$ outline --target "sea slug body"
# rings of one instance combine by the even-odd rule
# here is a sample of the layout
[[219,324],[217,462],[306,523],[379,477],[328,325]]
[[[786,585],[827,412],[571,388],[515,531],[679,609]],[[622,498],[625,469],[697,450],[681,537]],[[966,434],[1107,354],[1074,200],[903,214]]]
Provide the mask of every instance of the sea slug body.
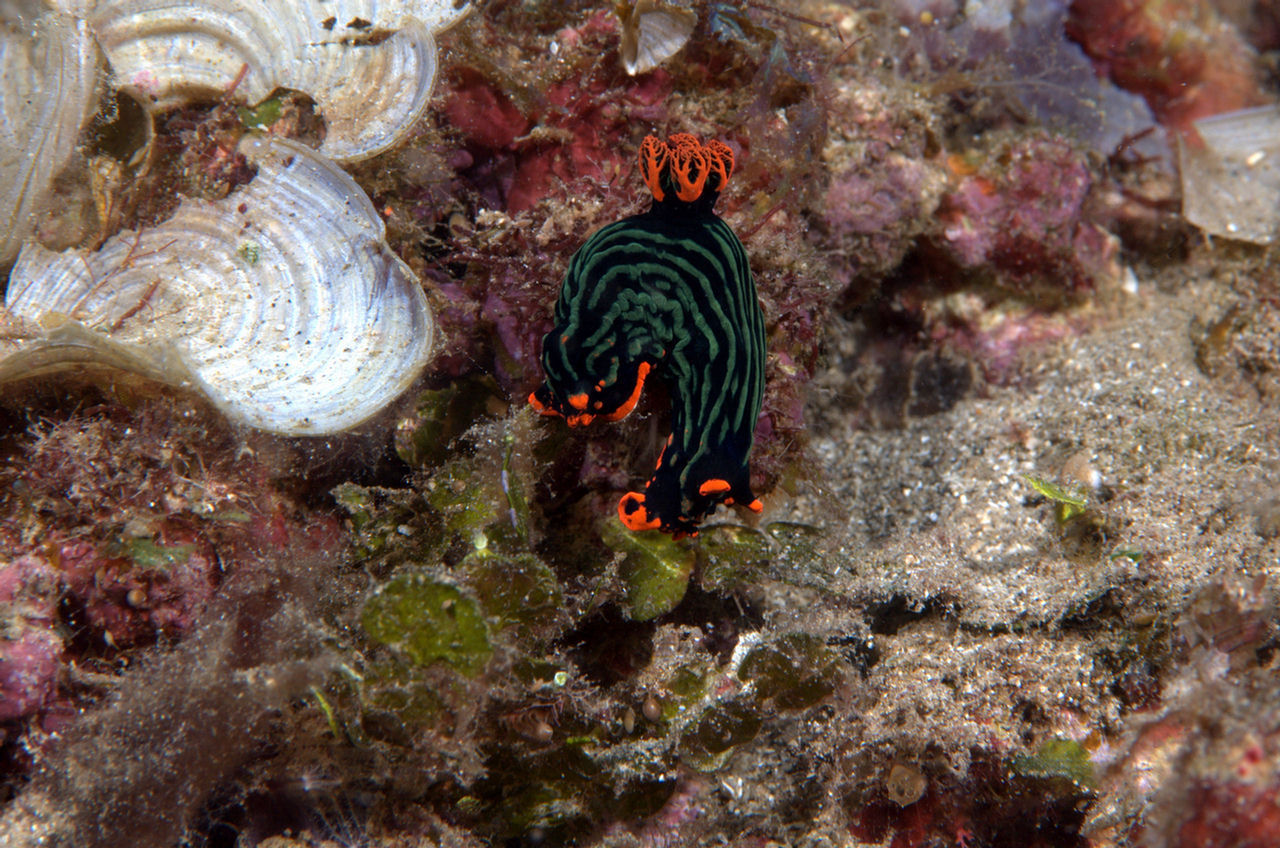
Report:
[[572,258],[555,309],[555,328],[543,338],[542,359],[546,380],[528,399],[540,413],[564,417],[570,426],[585,426],[598,418],[615,422],[633,411],[647,378],[665,382],[672,400],[672,432],[643,491],[627,493],[618,504],[620,518],[631,530],[659,529],[677,536],[695,534],[699,523],[720,503],[762,510],[750,487],[748,458],[763,400],[765,355],[764,322],[744,247],[712,208],[735,166],[732,151],[718,140],[703,144],[690,134],[677,134],[665,143],[651,136],[643,140],[639,169],[655,200],[648,211],[610,224],[592,235]]

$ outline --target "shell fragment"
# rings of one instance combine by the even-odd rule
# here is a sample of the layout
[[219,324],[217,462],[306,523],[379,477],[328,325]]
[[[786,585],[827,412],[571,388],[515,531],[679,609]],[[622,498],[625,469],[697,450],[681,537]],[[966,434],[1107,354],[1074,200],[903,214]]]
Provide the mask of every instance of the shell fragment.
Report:
[[1183,195],[1183,215],[1190,222],[1210,235],[1268,245],[1275,240],[1280,220],[1280,109],[1268,106],[1221,114],[1194,122],[1203,146],[1179,139]]
[[0,380],[29,375],[33,369],[86,360],[100,361],[199,389],[233,419],[285,435],[318,435],[346,430],[368,419],[410,385],[430,357],[435,326],[418,280],[385,244],[383,223],[365,194],[345,172],[314,151],[291,142],[248,137],[240,148],[259,168],[253,181],[219,201],[184,200],[172,218],[150,229],[121,232],[96,251],[55,252],[27,244],[13,269],[6,297],[9,321],[34,330],[36,337],[0,363]]
[[116,76],[117,85],[158,110],[182,103],[194,94],[222,93],[234,86],[253,104],[262,101],[278,88],[298,89],[313,98],[326,121],[327,133],[321,152],[342,161],[366,158],[394,146],[426,110],[437,66],[433,33],[452,25],[467,11],[467,4],[443,0],[204,0],[101,0],[88,18]]
[[41,15],[30,25],[18,9],[0,2],[0,130],[0,264],[10,261],[32,229],[34,214],[60,168],[70,159],[83,126],[96,109],[101,57],[85,23],[55,11]]

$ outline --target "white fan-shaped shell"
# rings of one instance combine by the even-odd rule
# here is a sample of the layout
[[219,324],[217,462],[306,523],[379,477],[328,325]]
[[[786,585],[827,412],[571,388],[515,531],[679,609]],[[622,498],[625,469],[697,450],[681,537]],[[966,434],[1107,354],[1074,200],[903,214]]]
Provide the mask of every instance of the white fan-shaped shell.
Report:
[[179,383],[192,383],[231,417],[262,429],[289,435],[317,435],[349,429],[372,416],[411,384],[429,358],[435,327],[418,280],[384,243],[384,226],[369,200],[348,175],[312,150],[287,141],[249,138],[240,147],[260,169],[253,181],[220,201],[184,200],[172,218],[153,228],[115,235],[96,252],[52,252],[33,244],[24,248],[13,270],[6,299],[11,318],[43,329],[43,336],[18,356],[23,368],[46,367],[54,360],[96,359]]
[[464,13],[448,0],[125,0],[100,0],[89,20],[117,77],[116,84],[158,108],[179,104],[195,92],[225,92],[234,85],[253,104],[265,99],[277,88],[297,89],[313,97],[326,121],[327,134],[321,150],[330,157],[343,161],[365,158],[393,146],[421,116],[427,106],[437,66],[433,33],[447,27]]
[[0,3],[0,264],[12,258],[33,227],[32,215],[60,168],[68,162],[83,126],[96,107],[101,58],[86,24],[67,15],[49,11],[32,21],[17,4]]
[[646,72],[655,68],[682,49],[689,39],[697,23],[697,15],[692,10],[662,3],[657,0],[638,0],[624,20],[620,51],[625,70],[631,75]]

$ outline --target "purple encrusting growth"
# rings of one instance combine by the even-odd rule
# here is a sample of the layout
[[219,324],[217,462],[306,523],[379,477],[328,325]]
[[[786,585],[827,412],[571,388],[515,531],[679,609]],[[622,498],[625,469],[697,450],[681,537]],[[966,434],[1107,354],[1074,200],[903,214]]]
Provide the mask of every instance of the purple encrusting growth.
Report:
[[847,168],[833,178],[824,200],[827,237],[838,245],[849,245],[852,249],[845,253],[836,269],[841,283],[847,285],[868,274],[875,274],[900,262],[913,243],[918,231],[932,210],[934,189],[941,181],[935,167],[921,160],[892,154],[871,166],[864,164]]
[[57,575],[45,560],[28,554],[0,564],[0,609],[7,619],[6,633],[0,641],[0,721],[9,721],[30,715],[51,703],[56,694],[64,645],[56,629],[57,601]]
[[51,631],[33,628],[24,630],[16,639],[7,639],[0,648],[0,722],[24,717],[44,707],[52,701],[57,688],[63,649],[62,641]]
[[1039,281],[1068,291],[1094,288],[1100,276],[1115,273],[1116,239],[1089,219],[1086,203],[1094,180],[1083,154],[1060,136],[1036,135],[1016,140],[1002,155],[990,157],[977,166],[976,173],[961,175],[955,188],[945,197],[939,214],[943,224],[936,238],[939,245],[961,268],[977,270],[987,268],[996,272],[1005,283],[1019,288]]

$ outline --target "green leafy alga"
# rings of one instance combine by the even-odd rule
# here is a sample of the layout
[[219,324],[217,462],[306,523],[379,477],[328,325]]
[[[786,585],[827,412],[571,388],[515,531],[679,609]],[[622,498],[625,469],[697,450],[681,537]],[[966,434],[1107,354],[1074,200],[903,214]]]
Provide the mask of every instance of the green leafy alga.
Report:
[[1078,742],[1068,739],[1056,738],[1044,742],[1033,754],[1014,758],[1010,765],[1012,772],[1027,777],[1064,778],[1080,786],[1090,787],[1095,785],[1096,781],[1092,762],[1087,749]]
[[1065,523],[1085,513],[1088,508],[1087,500],[1084,495],[1067,489],[1044,479],[1024,474],[1023,478],[1035,491],[1055,504],[1055,514],[1059,523]]
[[373,639],[404,653],[415,663],[424,666],[443,661],[467,676],[474,676],[482,670],[492,652],[484,617],[475,601],[456,587],[421,573],[411,573],[394,577],[366,602],[362,615],[362,625]]
[[647,621],[674,609],[685,595],[695,559],[694,551],[658,531],[635,533],[625,529],[615,520],[607,520],[602,524],[601,532],[604,543],[624,556],[620,571],[626,590],[626,597],[631,619],[637,621]]

